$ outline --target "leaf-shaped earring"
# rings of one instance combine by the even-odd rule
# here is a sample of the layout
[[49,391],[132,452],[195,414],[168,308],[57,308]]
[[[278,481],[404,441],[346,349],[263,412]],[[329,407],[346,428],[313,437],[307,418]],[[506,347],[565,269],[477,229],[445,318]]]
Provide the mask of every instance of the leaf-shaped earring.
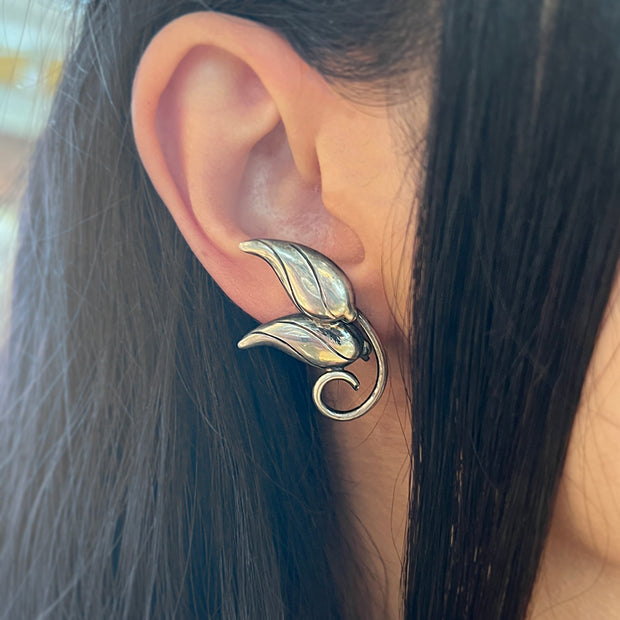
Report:
[[[275,347],[302,361],[328,371],[316,381],[313,390],[313,400],[320,412],[331,418],[339,420],[351,420],[359,417],[371,409],[382,395],[387,379],[387,364],[384,350],[374,330],[362,313],[356,308],[353,289],[345,274],[332,262],[321,254],[305,246],[284,241],[258,239],[240,243],[240,249],[263,259],[271,266],[293,302],[301,312],[260,326],[248,333],[237,345],[242,349],[263,345]],[[375,353],[377,365],[377,378],[372,392],[362,404],[349,411],[336,411],[322,401],[322,392],[326,384],[333,380],[344,380],[356,390],[360,387],[358,379],[343,368],[359,358],[367,361],[371,352]]]

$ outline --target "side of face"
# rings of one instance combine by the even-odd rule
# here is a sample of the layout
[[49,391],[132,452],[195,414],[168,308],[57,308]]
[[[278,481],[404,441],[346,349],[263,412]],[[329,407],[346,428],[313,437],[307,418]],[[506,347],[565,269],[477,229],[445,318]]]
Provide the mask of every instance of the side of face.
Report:
[[[398,110],[381,99],[364,106],[337,92],[276,33],[259,24],[212,12],[188,14],[165,27],[147,47],[135,77],[132,107],[134,133],[141,159],[154,185],[194,253],[232,301],[263,323],[295,310],[268,266],[238,250],[239,242],[258,237],[284,239],[310,246],[329,257],[343,269],[355,288],[358,307],[368,316],[384,342],[395,342],[407,331],[407,301],[410,289],[416,189],[406,137],[395,128]],[[620,305],[620,288],[615,285],[583,389],[553,518],[552,535],[568,543],[579,545],[604,561],[620,566]],[[411,108],[422,136],[428,113],[427,99],[422,95]]]
[[570,442],[565,466],[558,494],[554,519],[554,531],[567,542],[580,545],[595,557],[606,563],[620,568],[620,279],[617,279],[611,294],[586,376]]

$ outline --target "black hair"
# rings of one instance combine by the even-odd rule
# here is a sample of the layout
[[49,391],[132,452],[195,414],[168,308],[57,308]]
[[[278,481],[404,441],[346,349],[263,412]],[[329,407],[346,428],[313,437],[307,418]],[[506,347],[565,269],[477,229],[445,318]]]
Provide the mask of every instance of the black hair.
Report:
[[235,341],[254,324],[222,294],[189,250],[141,166],[132,137],[129,114],[132,79],[141,54],[156,31],[175,17],[196,10],[213,9],[256,20],[279,31],[305,60],[333,82],[390,89],[410,71],[432,60],[431,105],[411,293],[412,474],[407,558],[403,580],[403,606],[408,618],[524,618],[534,583],[580,392],[620,255],[618,204],[620,197],[620,6],[612,0],[558,0],[545,7],[539,0],[430,0],[260,1],[91,0],[79,8],[75,39],[46,130],[38,141],[21,215],[9,339],[0,370],[0,591],[1,618],[324,618],[363,617],[363,572],[342,534],[304,369],[269,349],[238,353]]

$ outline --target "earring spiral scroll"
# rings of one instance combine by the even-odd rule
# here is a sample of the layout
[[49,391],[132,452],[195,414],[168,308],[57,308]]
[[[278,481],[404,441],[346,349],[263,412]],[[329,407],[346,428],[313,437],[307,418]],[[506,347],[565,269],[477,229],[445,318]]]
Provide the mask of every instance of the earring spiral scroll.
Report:
[[[242,349],[264,345],[274,347],[308,364],[327,370],[315,383],[312,393],[315,405],[322,414],[337,420],[352,420],[365,414],[378,402],[385,388],[388,372],[385,352],[371,324],[356,308],[353,289],[348,279],[341,269],[323,255],[303,245],[271,239],[256,239],[240,243],[240,250],[264,259],[272,268],[300,313],[284,317],[259,326],[242,338],[237,345]],[[344,368],[359,358],[367,362],[372,351],[376,357],[377,373],[374,389],[363,403],[349,411],[340,411],[330,408],[322,399],[323,389],[330,381],[343,380],[356,390],[360,385],[356,376]]]

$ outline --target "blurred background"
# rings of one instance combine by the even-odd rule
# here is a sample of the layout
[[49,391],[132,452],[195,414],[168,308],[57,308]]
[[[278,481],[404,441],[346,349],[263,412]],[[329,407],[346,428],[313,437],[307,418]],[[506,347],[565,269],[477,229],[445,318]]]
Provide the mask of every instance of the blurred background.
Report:
[[0,344],[5,333],[8,316],[11,271],[16,237],[17,209],[21,197],[28,158],[33,144],[46,121],[51,100],[58,83],[69,38],[69,26],[73,13],[73,2],[69,0],[0,0]]

